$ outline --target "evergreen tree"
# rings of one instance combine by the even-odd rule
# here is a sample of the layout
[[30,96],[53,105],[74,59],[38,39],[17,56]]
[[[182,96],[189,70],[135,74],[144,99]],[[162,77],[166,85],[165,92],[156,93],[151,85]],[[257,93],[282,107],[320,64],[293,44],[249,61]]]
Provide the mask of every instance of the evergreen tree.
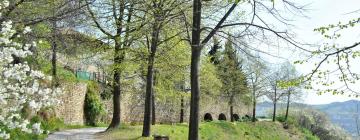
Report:
[[238,101],[246,101],[248,92],[248,86],[247,82],[246,77],[242,69],[242,62],[241,58],[239,58],[237,53],[232,44],[230,39],[227,40],[225,44],[225,48],[223,52],[216,51],[220,48],[218,41],[214,38],[214,46],[209,53],[211,56],[211,60],[213,64],[217,66],[218,72],[218,74],[222,82],[223,87],[222,85],[221,91],[223,96],[227,101],[230,107],[230,111],[231,121],[234,121],[233,117],[234,111],[234,107]]

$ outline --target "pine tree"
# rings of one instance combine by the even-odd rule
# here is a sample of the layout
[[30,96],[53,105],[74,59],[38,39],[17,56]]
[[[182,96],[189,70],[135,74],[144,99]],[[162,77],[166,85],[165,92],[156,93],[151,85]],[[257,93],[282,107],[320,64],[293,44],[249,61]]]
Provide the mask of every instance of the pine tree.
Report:
[[215,65],[217,66],[218,72],[219,77],[220,77],[223,84],[222,89],[223,94],[221,94],[227,101],[230,107],[230,115],[231,121],[234,121],[233,117],[234,111],[234,107],[238,101],[245,100],[247,96],[245,96],[249,93],[248,90],[246,76],[243,71],[242,68],[242,60],[239,58],[237,53],[235,49],[232,44],[230,39],[227,40],[225,44],[225,48],[223,52],[218,51],[221,47],[216,39],[214,39],[214,47],[210,50],[209,54],[211,58],[211,62]]

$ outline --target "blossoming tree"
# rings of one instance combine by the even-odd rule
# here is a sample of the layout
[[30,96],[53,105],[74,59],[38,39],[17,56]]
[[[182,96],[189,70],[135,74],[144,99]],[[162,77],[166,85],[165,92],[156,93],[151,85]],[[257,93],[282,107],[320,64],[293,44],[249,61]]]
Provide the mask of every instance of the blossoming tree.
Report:
[[[13,37],[16,32],[13,27],[12,21],[3,21],[0,26],[1,29],[0,34],[0,139],[10,139],[10,135],[9,132],[14,129],[17,129],[27,133],[41,134],[43,131],[39,122],[31,124],[28,119],[21,115],[21,110],[26,108],[34,112],[38,112],[41,108],[54,105],[59,102],[55,97],[61,93],[61,89],[56,89],[48,88],[45,81],[50,81],[51,77],[45,76],[42,72],[31,69],[26,61],[16,63],[14,58],[24,59],[33,53],[28,49],[37,44],[35,42],[28,44],[21,43],[14,41],[21,36],[31,32],[30,27],[25,27],[21,33]],[[0,17],[3,10],[9,6],[9,2],[6,0],[0,0]]]

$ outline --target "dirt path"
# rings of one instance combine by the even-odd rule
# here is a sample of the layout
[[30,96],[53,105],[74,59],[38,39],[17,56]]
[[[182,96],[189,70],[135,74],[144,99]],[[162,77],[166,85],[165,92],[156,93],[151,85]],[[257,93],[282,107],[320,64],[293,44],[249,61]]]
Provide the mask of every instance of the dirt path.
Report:
[[46,140],[97,140],[95,134],[99,132],[105,131],[106,128],[101,127],[97,127],[95,128],[91,128],[73,129],[67,130],[55,132],[49,135],[47,139],[46,137]]

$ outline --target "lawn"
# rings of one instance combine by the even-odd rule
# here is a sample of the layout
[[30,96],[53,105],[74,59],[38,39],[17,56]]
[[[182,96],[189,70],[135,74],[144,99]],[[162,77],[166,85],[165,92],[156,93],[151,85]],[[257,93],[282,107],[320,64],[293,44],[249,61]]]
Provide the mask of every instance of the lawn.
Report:
[[[200,139],[205,140],[270,140],[295,140],[300,139],[313,140],[317,140],[317,138],[296,128],[291,128],[287,130],[282,128],[282,126],[280,123],[266,122],[258,122],[254,123],[248,122],[239,122],[235,123],[214,121],[216,122],[205,122],[200,124]],[[152,140],[152,137],[146,138],[141,137],[142,127],[141,125],[129,126],[131,125],[123,125],[122,127],[116,130],[109,132],[103,133],[98,135],[98,137],[104,140]],[[158,125],[152,126],[152,134],[159,135],[165,135],[169,136],[171,140],[182,140],[187,139],[188,129],[187,124],[162,125]]]

